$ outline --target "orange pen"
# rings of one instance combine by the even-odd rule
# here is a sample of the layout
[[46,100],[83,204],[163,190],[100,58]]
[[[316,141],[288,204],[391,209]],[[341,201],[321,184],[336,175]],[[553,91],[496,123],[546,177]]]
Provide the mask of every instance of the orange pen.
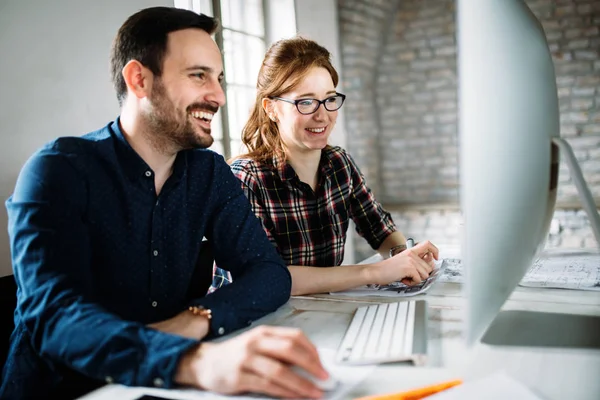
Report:
[[379,395],[365,396],[354,400],[418,400],[458,385],[463,383],[462,380],[453,380],[451,381],[445,382],[429,386],[419,388],[408,391],[397,393]]

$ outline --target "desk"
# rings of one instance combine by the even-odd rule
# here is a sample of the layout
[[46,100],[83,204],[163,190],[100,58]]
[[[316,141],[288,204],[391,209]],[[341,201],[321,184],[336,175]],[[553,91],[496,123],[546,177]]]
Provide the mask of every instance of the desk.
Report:
[[[462,325],[465,300],[462,296],[459,284],[439,283],[422,297],[428,301],[429,309],[428,348],[429,357],[427,366],[419,368],[409,366],[387,365],[379,366],[372,375],[367,378],[352,395],[359,396],[374,393],[382,393],[402,390],[456,378],[468,380],[482,377],[499,370],[504,370],[546,399],[600,399],[600,351],[533,348],[515,348],[484,345],[480,343],[470,350],[466,350],[462,340]],[[363,305],[366,301],[381,302],[395,300],[381,297],[369,299],[361,297],[359,301],[348,300],[344,301],[333,300],[330,296],[319,296],[321,301],[296,298],[287,305],[295,310],[284,317],[282,309],[271,317],[274,323],[302,328],[318,346],[337,346],[356,306]],[[600,316],[600,293],[550,289],[524,288],[518,287],[502,310],[520,310],[595,315]]]
[[[462,312],[466,301],[461,292],[461,285],[454,283],[437,283],[427,294],[413,297],[427,299],[429,308],[428,351],[429,355],[427,365],[422,367],[400,364],[380,365],[351,393],[353,397],[404,390],[457,378],[468,380],[480,378],[502,369],[545,399],[585,399],[596,400],[600,398],[600,351],[595,350],[532,348],[519,348],[492,346],[479,343],[474,348],[467,350],[462,342]],[[257,321],[253,326],[260,324],[289,326],[302,329],[318,347],[336,349],[342,338],[356,308],[370,303],[392,302],[397,299],[377,297],[344,298],[325,295],[294,297],[276,312]],[[600,292],[517,287],[502,310],[522,310],[600,316]],[[101,389],[86,396],[85,400],[105,400]]]

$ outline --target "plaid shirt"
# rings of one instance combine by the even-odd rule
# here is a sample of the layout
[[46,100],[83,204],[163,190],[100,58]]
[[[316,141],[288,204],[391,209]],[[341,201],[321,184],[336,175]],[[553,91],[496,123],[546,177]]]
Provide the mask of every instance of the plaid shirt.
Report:
[[[373,249],[377,249],[396,228],[389,213],[377,202],[371,191],[366,185],[364,177],[349,154],[339,147],[327,147],[322,152],[318,187],[315,193],[309,185],[301,181],[290,164],[281,164],[274,156],[272,163],[260,164],[250,159],[237,159],[231,166],[233,173],[240,179],[243,190],[250,202],[252,209],[261,222],[269,240],[275,246],[287,265],[298,265],[324,267],[342,265],[346,235],[350,217],[354,221],[358,234],[366,239]],[[212,291],[231,282],[231,278],[228,272],[219,268],[215,264]]]
[[[373,249],[379,248],[382,243],[396,228],[390,216],[375,199],[370,189],[366,186],[364,177],[349,154],[339,147],[328,146],[322,152],[318,187],[315,193],[308,184],[301,181],[292,167],[287,163],[283,165],[275,158],[269,164],[260,164],[250,159],[238,159],[231,166],[234,173],[241,181],[242,187],[251,204],[252,209],[259,218],[270,241],[277,249],[287,265],[296,265],[324,267],[342,265],[346,235],[350,217],[355,223],[357,232],[366,239]],[[216,268],[214,286],[218,287],[230,280],[227,273]]]

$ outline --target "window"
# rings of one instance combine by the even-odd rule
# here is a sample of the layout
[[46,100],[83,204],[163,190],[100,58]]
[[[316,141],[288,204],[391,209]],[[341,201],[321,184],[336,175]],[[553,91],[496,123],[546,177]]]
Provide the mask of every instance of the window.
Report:
[[238,155],[242,151],[241,134],[244,125],[254,104],[258,72],[268,45],[274,38],[289,37],[295,34],[294,0],[175,0],[175,7],[188,9],[215,17],[221,21],[221,29],[214,37],[223,53],[225,78],[223,85],[228,103],[215,116],[212,123],[214,142],[211,149],[223,155],[226,159]]

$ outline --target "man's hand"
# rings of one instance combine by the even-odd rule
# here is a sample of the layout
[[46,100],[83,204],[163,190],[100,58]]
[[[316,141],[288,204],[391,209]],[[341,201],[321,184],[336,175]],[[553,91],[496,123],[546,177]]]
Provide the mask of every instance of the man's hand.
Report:
[[292,372],[290,367],[294,365],[301,367],[320,380],[329,377],[321,363],[316,349],[300,330],[280,327],[260,326],[229,340],[218,343],[204,343],[184,355],[181,359],[175,379],[178,383],[225,394],[257,393],[286,398],[319,398],[323,393],[310,381]]
[[408,285],[415,285],[428,278],[435,265],[434,260],[438,260],[439,254],[438,248],[428,241],[424,241],[390,258],[373,264],[368,268],[370,277],[369,276],[370,283],[377,284],[387,284],[397,281],[401,281]]
[[148,325],[148,327],[167,333],[174,334],[193,339],[200,340],[208,334],[209,326],[209,322],[207,318],[194,315],[191,311],[186,310],[169,319]]

